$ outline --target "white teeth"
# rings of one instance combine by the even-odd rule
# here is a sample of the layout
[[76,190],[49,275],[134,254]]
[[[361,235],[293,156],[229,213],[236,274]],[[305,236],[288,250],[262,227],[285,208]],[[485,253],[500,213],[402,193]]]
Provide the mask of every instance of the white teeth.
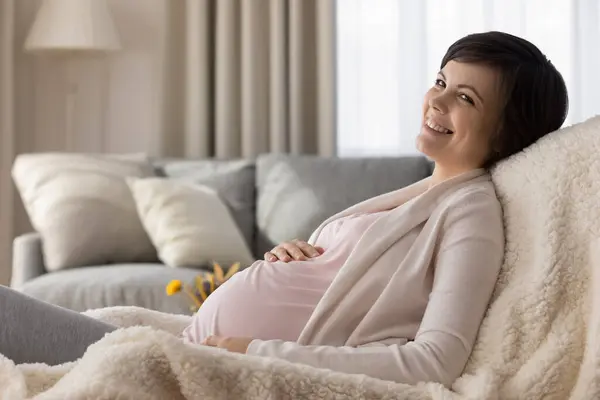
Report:
[[448,133],[451,132],[447,129],[443,127],[436,124],[429,120],[427,120],[425,124],[430,128],[438,132],[443,133]]

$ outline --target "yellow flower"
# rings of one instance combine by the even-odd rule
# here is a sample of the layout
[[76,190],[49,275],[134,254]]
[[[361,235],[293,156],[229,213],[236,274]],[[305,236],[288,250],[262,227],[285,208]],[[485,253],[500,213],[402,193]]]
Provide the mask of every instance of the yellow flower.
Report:
[[202,275],[198,275],[196,278],[196,288],[198,291],[202,301],[207,300],[205,299],[209,296],[208,295],[204,289],[204,279],[205,279]]
[[218,284],[220,284],[224,282],[224,274],[223,270],[219,264],[215,262],[213,264],[213,268],[215,279]]
[[234,274],[238,271],[240,267],[240,263],[238,262],[237,262],[231,266],[228,271],[224,278],[224,281],[228,280]]
[[170,296],[181,291],[182,287],[182,282],[179,280],[172,280],[166,287],[166,294]]
[[226,281],[234,274],[239,270],[240,264],[239,262],[235,263],[229,268],[227,274],[224,274],[222,267],[216,262],[213,262],[213,267],[215,282],[216,284],[220,285]]
[[194,293],[192,289],[187,285],[184,285],[183,290],[190,298],[195,304],[198,309],[202,304],[202,303],[197,297]]

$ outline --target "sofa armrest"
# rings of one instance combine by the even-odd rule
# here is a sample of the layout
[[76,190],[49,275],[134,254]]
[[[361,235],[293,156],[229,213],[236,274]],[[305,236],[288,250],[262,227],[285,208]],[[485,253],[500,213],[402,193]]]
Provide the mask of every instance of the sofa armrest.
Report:
[[13,255],[12,268],[11,287],[17,289],[21,287],[26,282],[47,272],[44,263],[42,247],[42,239],[40,234],[36,232],[32,232],[16,237],[13,242]]

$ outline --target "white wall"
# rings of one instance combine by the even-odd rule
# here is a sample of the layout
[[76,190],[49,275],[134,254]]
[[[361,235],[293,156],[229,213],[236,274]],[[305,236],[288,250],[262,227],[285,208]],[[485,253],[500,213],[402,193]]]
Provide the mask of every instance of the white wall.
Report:
[[[167,68],[170,64],[167,40],[173,35],[167,34],[174,24],[173,0],[110,0],[109,4],[123,44],[123,50],[106,58],[70,59],[64,60],[23,53],[21,49],[41,0],[17,0],[16,4],[16,50],[14,66],[16,73],[15,92],[15,153],[68,150],[94,152],[145,152],[152,155],[165,153],[162,143],[161,135],[167,134],[170,127],[164,116],[169,99],[164,96],[170,82]],[[74,140],[68,141],[65,134],[65,101],[68,88],[66,76],[79,88],[75,99]],[[2,223],[12,223],[12,233],[18,234],[32,229],[17,197],[16,208],[12,217],[6,218]],[[10,255],[5,252],[0,255],[0,284],[7,284],[9,277]],[[1,248],[8,249],[11,245],[4,243]]]

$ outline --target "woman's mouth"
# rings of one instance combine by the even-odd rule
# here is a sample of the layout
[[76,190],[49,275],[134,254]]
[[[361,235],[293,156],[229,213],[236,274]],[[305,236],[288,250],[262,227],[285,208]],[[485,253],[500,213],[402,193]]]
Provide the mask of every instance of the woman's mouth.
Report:
[[444,134],[451,134],[454,132],[449,129],[446,128],[438,124],[433,121],[429,119],[425,121],[424,125],[431,130],[437,133]]

